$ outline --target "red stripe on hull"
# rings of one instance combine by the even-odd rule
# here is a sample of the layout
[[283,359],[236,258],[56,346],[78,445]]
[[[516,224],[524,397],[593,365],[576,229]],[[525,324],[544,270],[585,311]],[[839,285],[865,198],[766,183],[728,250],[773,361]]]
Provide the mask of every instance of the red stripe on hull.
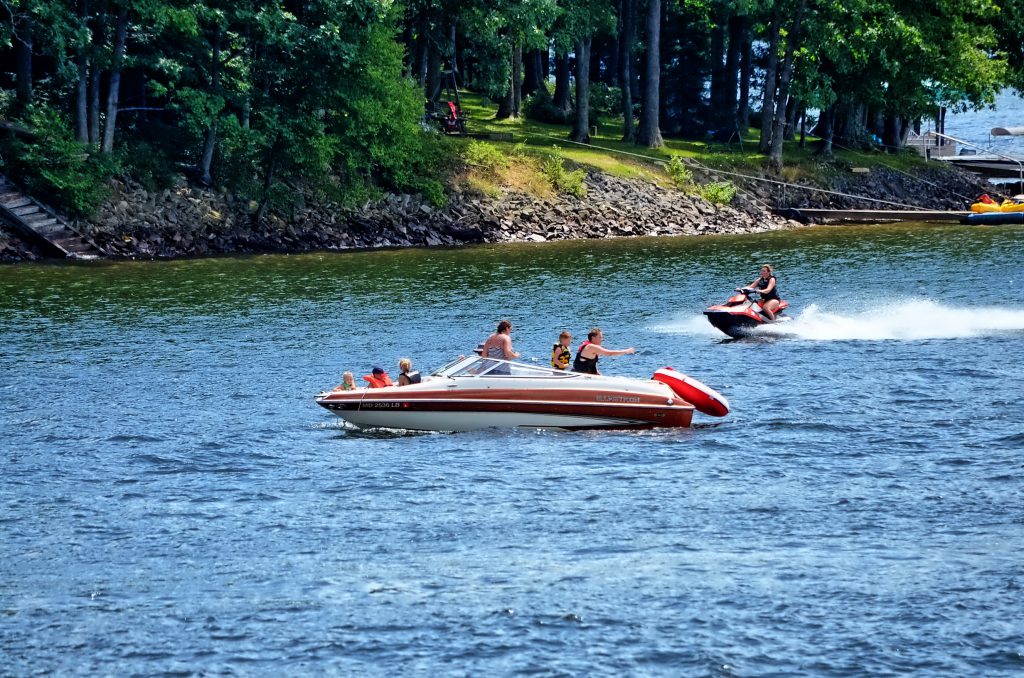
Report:
[[[544,391],[545,400],[536,400],[537,392],[525,393],[521,389],[462,391],[457,394],[432,392],[395,394],[378,394],[368,391],[360,397],[345,393],[340,397],[327,396],[317,403],[343,416],[343,412],[394,412],[397,420],[403,413],[424,412],[465,412],[469,414],[492,413],[521,413],[531,415],[581,417],[618,420],[624,427],[689,427],[692,421],[693,406],[677,398],[670,406],[665,398],[645,394],[601,393],[591,392],[592,402],[580,402],[580,391]],[[556,393],[563,396],[576,395],[574,400],[556,400]],[[598,397],[608,398],[609,402],[597,401]]]

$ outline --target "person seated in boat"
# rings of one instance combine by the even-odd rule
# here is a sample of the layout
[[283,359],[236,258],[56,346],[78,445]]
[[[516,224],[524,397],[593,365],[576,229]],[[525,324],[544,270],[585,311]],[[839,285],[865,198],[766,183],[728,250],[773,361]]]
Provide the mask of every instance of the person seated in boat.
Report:
[[556,369],[565,371],[570,366],[572,359],[572,354],[569,348],[572,338],[571,332],[563,331],[560,333],[558,343],[554,344],[552,351],[551,366]]
[[588,332],[588,340],[582,343],[573,362],[573,371],[583,373],[599,375],[597,364],[600,356],[614,356],[632,354],[636,352],[634,347],[618,350],[608,349],[602,346],[603,338],[603,333],[600,328],[594,327]]
[[380,388],[393,385],[393,383],[385,371],[379,366],[372,367],[371,375],[365,375],[364,378],[369,384],[369,388]]
[[356,386],[354,380],[354,374],[350,371],[345,371],[343,374],[343,382],[334,390],[340,390],[344,391],[355,390]]
[[[773,272],[773,267],[769,264],[765,264],[760,268],[759,277],[745,288],[761,295],[761,306],[765,313],[772,322],[776,319],[775,312],[778,308],[781,302],[777,287],[777,282],[776,277]],[[737,291],[744,291],[744,288],[737,288]]]
[[400,371],[397,386],[406,386],[412,384],[417,384],[421,382],[421,374],[417,371],[412,371],[412,364],[410,359],[406,358],[401,358],[398,363]]

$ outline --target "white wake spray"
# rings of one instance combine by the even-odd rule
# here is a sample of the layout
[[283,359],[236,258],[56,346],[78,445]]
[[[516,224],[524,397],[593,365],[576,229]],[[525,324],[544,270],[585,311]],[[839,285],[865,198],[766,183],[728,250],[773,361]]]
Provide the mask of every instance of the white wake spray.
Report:
[[[907,299],[885,302],[871,310],[848,313],[825,311],[813,304],[800,311],[788,322],[757,328],[756,335],[787,337],[816,341],[860,340],[865,341],[891,340],[906,341],[979,337],[1006,332],[1024,331],[1024,309],[1003,307],[964,308],[947,306],[926,299]],[[669,333],[726,337],[711,326],[703,316],[690,316],[673,323],[655,327],[657,331]]]

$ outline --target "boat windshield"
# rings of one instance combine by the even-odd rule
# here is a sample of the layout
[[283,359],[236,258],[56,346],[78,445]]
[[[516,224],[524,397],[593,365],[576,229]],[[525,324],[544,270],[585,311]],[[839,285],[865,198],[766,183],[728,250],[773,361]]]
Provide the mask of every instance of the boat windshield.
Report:
[[453,369],[472,360],[472,357],[460,356],[450,361],[443,366],[432,372],[431,376],[450,376]]
[[477,377],[481,376],[498,377],[565,378],[575,376],[574,373],[512,361],[501,360],[482,357],[474,357],[460,360],[450,363],[436,373],[440,376],[459,377]]

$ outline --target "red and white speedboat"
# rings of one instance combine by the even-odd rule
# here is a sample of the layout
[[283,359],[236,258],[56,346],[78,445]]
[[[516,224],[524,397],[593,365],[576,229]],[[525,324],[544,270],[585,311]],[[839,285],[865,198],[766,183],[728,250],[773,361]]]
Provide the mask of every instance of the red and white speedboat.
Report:
[[[679,372],[664,367],[650,380],[583,374],[473,355],[455,360],[417,384],[319,393],[316,403],[361,428],[390,428],[432,431],[464,431],[495,427],[520,427],[564,429],[686,427],[691,423],[696,400],[702,410],[719,417],[729,410],[727,401],[713,390]],[[681,393],[691,394],[689,401]]]

